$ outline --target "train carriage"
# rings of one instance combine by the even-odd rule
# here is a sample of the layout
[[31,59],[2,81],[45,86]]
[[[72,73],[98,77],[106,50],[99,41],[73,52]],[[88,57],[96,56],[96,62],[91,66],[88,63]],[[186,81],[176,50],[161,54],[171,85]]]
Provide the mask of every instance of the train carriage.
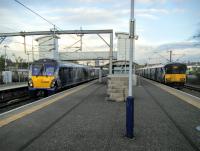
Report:
[[182,63],[169,63],[165,65],[152,66],[150,67],[141,68],[137,70],[137,74],[146,78],[156,81],[169,85],[178,87],[182,87],[185,84],[186,80],[186,71],[187,67],[186,64]]
[[33,62],[31,66],[30,65],[29,76],[28,86],[31,97],[37,95],[38,92],[42,92],[46,94],[47,95],[51,94],[63,88],[89,81],[98,78],[99,69],[98,68],[94,68],[82,65],[75,64],[71,63],[65,63],[65,64],[52,59],[40,59],[38,60]]

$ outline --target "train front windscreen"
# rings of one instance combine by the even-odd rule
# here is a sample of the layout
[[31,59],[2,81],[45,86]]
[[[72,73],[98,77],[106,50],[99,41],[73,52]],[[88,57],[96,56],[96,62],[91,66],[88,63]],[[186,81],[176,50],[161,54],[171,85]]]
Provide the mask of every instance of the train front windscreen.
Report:
[[165,70],[166,74],[185,74],[186,73],[186,69],[187,69],[186,65],[182,64],[170,64],[172,65],[167,65],[165,66]]
[[56,68],[57,67],[53,64],[33,64],[32,67],[32,76],[53,76],[55,72]]

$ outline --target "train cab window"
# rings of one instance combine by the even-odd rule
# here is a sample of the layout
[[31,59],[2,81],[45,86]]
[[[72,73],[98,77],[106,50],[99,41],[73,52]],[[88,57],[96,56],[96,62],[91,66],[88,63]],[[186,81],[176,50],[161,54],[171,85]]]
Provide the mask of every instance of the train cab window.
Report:
[[186,72],[186,66],[184,65],[173,65],[165,67],[166,73],[167,74],[185,74]]
[[32,66],[32,75],[34,76],[38,76],[43,74],[43,72],[44,68],[42,64],[35,64],[33,65]]
[[54,75],[55,70],[55,66],[51,65],[45,65],[45,75],[50,76]]

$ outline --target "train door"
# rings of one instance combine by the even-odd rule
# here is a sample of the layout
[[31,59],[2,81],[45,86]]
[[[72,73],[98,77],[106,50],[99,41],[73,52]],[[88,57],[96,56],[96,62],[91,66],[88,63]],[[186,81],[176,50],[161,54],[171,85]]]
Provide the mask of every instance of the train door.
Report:
[[67,83],[69,84],[72,84],[73,80],[73,68],[69,67],[71,68],[67,68],[68,70],[67,69],[68,77]]
[[161,72],[161,68],[157,68],[157,81],[162,82],[161,79],[162,79]]
[[164,68],[161,68],[161,82],[164,83],[165,81],[165,72]]
[[158,68],[155,68],[155,81],[158,81]]
[[64,68],[62,66],[59,70],[59,75],[61,82],[62,87],[63,86],[66,85],[66,81],[67,83],[65,73],[64,71]]
[[81,69],[83,70],[83,79],[84,81],[87,80],[87,72],[85,68]]
[[75,83],[77,83],[79,79],[78,76],[79,78],[79,71],[77,67],[76,66],[74,73],[75,71]]

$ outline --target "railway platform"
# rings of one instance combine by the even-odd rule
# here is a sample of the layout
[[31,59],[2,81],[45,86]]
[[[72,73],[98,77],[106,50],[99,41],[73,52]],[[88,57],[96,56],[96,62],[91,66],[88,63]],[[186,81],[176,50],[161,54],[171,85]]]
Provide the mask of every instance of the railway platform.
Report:
[[2,114],[0,116],[0,148],[2,151],[23,150],[39,150],[43,151],[47,150],[88,151],[100,150],[105,151],[109,150],[118,151],[128,151],[132,150],[139,151],[200,151],[200,131],[198,131],[198,125],[200,125],[200,102],[198,98],[180,92],[148,80],[141,79],[141,85],[133,88],[135,100],[135,139],[129,139],[125,137],[125,102],[116,102],[106,101],[106,83],[91,82],[62,92],[49,97]]
[[13,82],[15,83],[1,84],[0,87],[0,91],[4,91],[14,89],[26,87],[28,87],[28,86],[27,82]]

